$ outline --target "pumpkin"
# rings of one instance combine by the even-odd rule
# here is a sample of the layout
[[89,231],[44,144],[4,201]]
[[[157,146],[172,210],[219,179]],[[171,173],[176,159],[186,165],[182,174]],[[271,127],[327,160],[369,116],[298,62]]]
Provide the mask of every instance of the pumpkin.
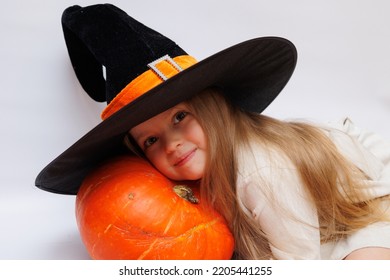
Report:
[[83,182],[76,198],[76,219],[81,238],[92,259],[186,259],[230,259],[233,253],[234,239],[223,217],[213,209],[203,204],[199,197],[199,190],[197,186],[191,186],[171,181],[160,173],[145,160],[134,156],[121,156],[110,160],[90,173]]

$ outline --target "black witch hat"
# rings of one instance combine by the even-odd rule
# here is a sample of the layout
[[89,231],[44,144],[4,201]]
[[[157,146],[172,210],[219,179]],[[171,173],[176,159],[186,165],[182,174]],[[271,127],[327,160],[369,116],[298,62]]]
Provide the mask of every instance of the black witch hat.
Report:
[[112,4],[100,4],[85,7],[73,6],[66,9],[62,17],[62,24],[66,43],[75,73],[84,90],[95,100],[100,102],[107,101],[107,106],[102,114],[103,121],[85,135],[45,167],[36,178],[36,186],[47,191],[64,194],[76,194],[85,176],[95,167],[107,158],[123,152],[123,138],[132,127],[188,99],[206,88],[213,86],[219,87],[230,100],[245,110],[260,113],[269,105],[285,86],[293,73],[296,64],[297,54],[294,45],[286,39],[275,37],[262,37],[243,42],[219,52],[199,62],[189,55],[170,39],[140,23]]

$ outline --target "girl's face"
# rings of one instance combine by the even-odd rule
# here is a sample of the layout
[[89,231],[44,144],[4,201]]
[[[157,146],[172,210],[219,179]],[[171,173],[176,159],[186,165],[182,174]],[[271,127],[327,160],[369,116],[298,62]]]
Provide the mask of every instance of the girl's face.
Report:
[[181,103],[168,110],[138,125],[130,130],[130,133],[150,161],[159,171],[172,180],[197,180],[203,177],[206,161],[206,138],[203,129],[184,103]]

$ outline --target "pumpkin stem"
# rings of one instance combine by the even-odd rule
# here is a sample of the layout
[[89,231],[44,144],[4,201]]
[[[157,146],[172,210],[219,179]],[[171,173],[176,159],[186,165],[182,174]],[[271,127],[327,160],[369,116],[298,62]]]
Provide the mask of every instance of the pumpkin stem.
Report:
[[187,186],[183,185],[177,185],[173,187],[174,192],[180,197],[194,204],[198,204],[199,202],[198,198],[196,198],[191,188]]

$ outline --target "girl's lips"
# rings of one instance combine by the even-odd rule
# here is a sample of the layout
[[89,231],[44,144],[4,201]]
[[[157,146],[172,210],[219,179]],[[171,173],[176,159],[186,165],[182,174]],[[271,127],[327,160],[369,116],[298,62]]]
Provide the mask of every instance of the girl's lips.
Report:
[[196,149],[192,150],[189,152],[178,158],[174,165],[174,166],[179,167],[177,166],[181,166],[185,164],[193,158],[197,149],[195,148]]

